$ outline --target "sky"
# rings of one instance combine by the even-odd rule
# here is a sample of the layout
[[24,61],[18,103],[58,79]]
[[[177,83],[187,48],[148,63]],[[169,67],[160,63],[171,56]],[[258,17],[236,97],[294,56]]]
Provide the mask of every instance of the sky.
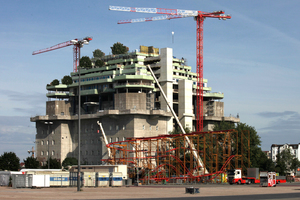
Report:
[[107,55],[111,54],[110,46],[119,41],[133,51],[141,45],[150,46],[157,48],[173,48],[174,56],[187,59],[187,64],[192,67],[192,71],[196,73],[196,23],[192,17],[178,19],[118,25],[116,21],[121,20],[159,16],[154,14],[109,11],[109,6],[161,8],[196,10],[209,12],[223,10],[233,18],[225,21],[211,18],[207,18],[204,22],[204,45],[203,49],[204,65],[204,78],[208,80],[208,87],[212,87],[212,91],[224,93],[225,116],[235,116],[239,114],[241,122],[254,127],[261,138],[261,144],[262,150],[270,150],[271,144],[300,143],[300,108],[299,104],[300,94],[300,55],[300,24],[298,20],[298,12],[300,5],[300,0],[189,0],[112,0],[108,1],[100,0],[91,0],[87,1],[79,0],[53,0],[49,1],[31,0],[0,0],[0,36],[2,40],[0,48],[0,154],[11,151],[16,153],[21,162],[29,156],[28,152],[35,144],[36,124],[30,121],[30,117],[46,114],[46,85],[55,79],[61,80],[65,75],[69,75],[73,70],[73,50],[71,46],[38,55],[32,55],[33,51],[43,49],[69,40],[91,36],[93,40],[81,49],[81,56],[92,57],[94,49],[100,49]]

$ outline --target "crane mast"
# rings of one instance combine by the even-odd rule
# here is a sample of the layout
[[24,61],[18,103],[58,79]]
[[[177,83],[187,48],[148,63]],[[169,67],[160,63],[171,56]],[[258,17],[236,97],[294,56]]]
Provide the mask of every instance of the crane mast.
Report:
[[47,52],[58,49],[73,45],[73,72],[77,72],[77,67],[79,66],[80,54],[80,48],[83,47],[84,44],[89,44],[89,40],[90,42],[92,39],[92,37],[86,37],[82,39],[75,39],[61,43],[58,44],[51,47],[39,50],[33,52],[32,55],[36,55],[38,54]]

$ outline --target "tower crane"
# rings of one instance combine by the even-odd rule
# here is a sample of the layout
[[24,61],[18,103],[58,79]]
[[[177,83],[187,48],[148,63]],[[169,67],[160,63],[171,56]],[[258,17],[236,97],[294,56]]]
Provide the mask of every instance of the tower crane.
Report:
[[33,150],[30,150],[26,151],[30,154],[31,153],[32,154],[32,158],[34,158],[34,153],[35,151],[33,146],[32,149]]
[[196,36],[197,37],[196,42],[196,46],[197,64],[196,68],[197,72],[197,96],[196,119],[196,131],[203,131],[203,23],[205,18],[217,18],[221,20],[231,19],[231,15],[224,15],[225,12],[221,10],[222,11],[207,12],[191,10],[170,9],[162,8],[147,8],[129,7],[113,6],[109,6],[109,10],[118,11],[137,12],[144,13],[161,14],[165,14],[155,17],[141,18],[137,19],[121,20],[118,21],[118,24],[123,24],[141,22],[147,22],[152,21],[182,18],[189,17],[194,17],[197,23]]
[[77,72],[77,67],[79,66],[80,54],[80,48],[83,47],[84,44],[89,44],[89,43],[92,39],[92,37],[84,37],[86,38],[79,39],[75,39],[61,43],[58,44],[51,47],[39,50],[33,52],[32,55],[34,55],[42,53],[47,52],[65,47],[72,45],[74,45],[73,48],[73,72]]

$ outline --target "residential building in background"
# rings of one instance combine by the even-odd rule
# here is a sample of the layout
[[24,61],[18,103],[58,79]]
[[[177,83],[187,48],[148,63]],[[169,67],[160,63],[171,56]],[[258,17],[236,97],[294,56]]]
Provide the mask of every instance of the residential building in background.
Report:
[[277,154],[282,152],[283,150],[290,149],[290,153],[299,160],[300,160],[299,149],[300,151],[300,144],[272,144],[271,147],[271,158],[273,162],[276,162],[277,158]]

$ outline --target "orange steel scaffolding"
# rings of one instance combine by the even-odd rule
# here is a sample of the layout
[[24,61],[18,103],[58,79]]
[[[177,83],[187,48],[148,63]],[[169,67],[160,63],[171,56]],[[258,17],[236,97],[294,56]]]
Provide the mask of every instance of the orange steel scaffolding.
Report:
[[[169,135],[162,135],[153,137],[129,138],[125,141],[113,142],[106,146],[111,149],[112,157],[108,159],[101,160],[111,164],[124,164],[128,165],[129,175],[132,178],[136,177],[138,172],[139,179],[145,181],[149,180],[158,182],[163,180],[168,181],[173,181],[177,179],[192,180],[200,181],[205,176],[213,177],[221,173],[225,173],[228,168],[242,168],[245,172],[247,167],[250,167],[250,133],[242,132],[240,133],[235,130],[228,130],[226,131],[204,132],[195,132],[187,134]],[[204,166],[198,166],[191,152],[196,150],[204,162]],[[185,135],[194,143],[194,150],[187,146]],[[207,170],[205,174],[205,169]]]

